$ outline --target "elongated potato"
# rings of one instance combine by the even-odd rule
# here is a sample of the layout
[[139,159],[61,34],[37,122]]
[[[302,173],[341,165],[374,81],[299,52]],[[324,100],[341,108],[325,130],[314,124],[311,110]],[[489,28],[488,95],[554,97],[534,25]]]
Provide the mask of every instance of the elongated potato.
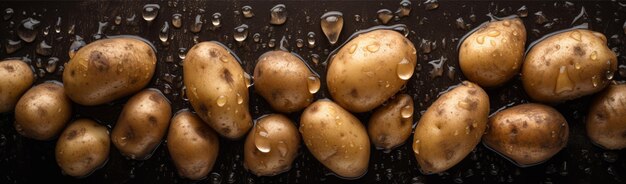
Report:
[[16,104],[20,98],[28,89],[34,82],[34,74],[30,68],[28,64],[20,60],[8,60],[0,62],[0,113],[7,112],[14,110]]
[[404,94],[398,95],[386,105],[379,107],[371,116],[367,127],[369,136],[372,142],[376,147],[389,150],[401,145],[410,137],[413,121],[413,115],[414,111],[413,100],[410,95]]
[[15,108],[15,127],[18,133],[26,137],[38,140],[49,140],[59,135],[71,117],[72,109],[70,99],[65,95],[63,86],[61,83],[54,81],[48,81],[34,87],[27,91],[19,100]]
[[154,73],[156,65],[156,59],[155,52],[151,46],[141,40],[132,38],[112,38],[99,40],[89,44],[78,50],[66,65],[63,74],[63,80],[66,93],[70,99],[79,104],[88,106],[104,104],[139,91],[149,83]]
[[540,102],[556,103],[595,93],[603,89],[608,83],[617,69],[617,61],[615,53],[607,47],[607,42],[606,38],[603,34],[592,31],[579,29],[556,34],[545,39],[533,46],[527,54],[522,70],[522,79],[523,85],[528,95],[533,99]]
[[564,117],[558,111],[551,107],[545,105],[529,103],[515,106],[501,111],[497,113],[489,119],[487,132],[483,137],[483,142],[485,146],[494,150],[517,165],[522,167],[535,165],[543,162],[559,152],[567,144],[569,133],[568,125]]
[[429,174],[442,172],[452,167],[458,163],[469,154],[480,141],[482,136],[485,131],[489,109],[489,99],[486,93],[479,86],[465,80],[462,84],[440,96],[426,111],[419,121],[415,129],[413,147],[414,153],[420,167],[420,171],[425,174]]
[[587,134],[592,141],[603,148],[613,150],[626,148],[626,84],[620,84],[618,85],[611,85],[603,92],[598,95],[590,107],[587,119],[586,126]]
[[194,180],[200,180],[206,177],[213,167],[219,152],[219,141],[215,132],[197,116],[187,110],[181,110],[173,117],[169,130],[167,139],[168,143],[167,146],[169,153],[180,176],[186,178]]
[[247,86],[249,83],[244,75],[246,75],[239,63],[224,46],[216,42],[201,42],[192,47],[187,54],[183,64],[184,82],[186,89],[186,93],[191,104],[198,115],[202,119],[207,123],[218,133],[222,136],[231,139],[238,139],[242,137],[249,131],[252,126],[252,122],[248,107],[248,90]]
[[149,88],[138,93],[128,100],[123,109],[113,129],[111,136],[112,142],[123,155],[132,159],[145,160],[149,158],[161,142],[166,133],[172,113],[170,103],[164,95],[156,89]]
[[109,132],[106,127],[88,119],[79,119],[69,124],[69,125],[62,133],[57,142],[55,155],[57,163],[65,174],[76,177],[83,177],[88,175],[100,168],[107,162],[110,148],[110,143]]
[[408,79],[413,76],[414,70],[417,63],[417,53],[413,44],[406,38],[398,32],[390,30],[377,30],[359,35],[344,45],[331,59],[328,67],[327,76],[327,84],[329,91],[335,102],[351,112],[364,112],[369,111],[380,105],[389,98],[398,92]]
[[283,115],[277,114],[272,114],[256,119],[256,124],[248,135],[244,145],[244,166],[254,174],[258,176],[273,176],[288,171],[297,155],[300,144],[300,136],[293,122]]
[[370,142],[365,128],[358,119],[340,106],[329,100],[323,99],[315,102],[305,109],[301,117],[299,130],[301,134],[306,146],[316,159],[318,160],[329,169],[338,175],[347,179],[355,179],[365,174],[367,170],[370,156]]

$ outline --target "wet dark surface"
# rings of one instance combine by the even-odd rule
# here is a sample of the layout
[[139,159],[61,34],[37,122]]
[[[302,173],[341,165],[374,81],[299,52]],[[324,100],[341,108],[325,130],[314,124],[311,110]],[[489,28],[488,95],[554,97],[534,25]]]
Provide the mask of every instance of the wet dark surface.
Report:
[[[27,57],[36,70],[45,69],[45,64],[37,68],[37,61],[47,62],[50,57],[57,57],[62,63],[68,60],[68,50],[76,34],[89,43],[97,37],[99,21],[108,23],[101,32],[105,35],[137,35],[152,41],[158,51],[157,72],[150,85],[167,93],[167,97],[172,101],[174,110],[191,107],[181,96],[181,73],[179,48],[189,48],[194,45],[194,35],[198,41],[216,40],[229,46],[241,59],[247,72],[252,73],[257,58],[266,51],[278,48],[284,35],[288,44],[282,44],[288,49],[299,54],[324,78],[326,68],[323,62],[335,47],[329,45],[320,28],[320,17],[327,11],[342,11],[344,19],[344,26],[337,45],[343,42],[355,31],[378,25],[376,11],[385,8],[395,12],[401,6],[399,1],[372,2],[348,1],[314,2],[300,1],[275,2],[223,1],[200,2],[182,1],[157,1],[161,8],[156,19],[149,24],[142,19],[142,7],[149,2],[134,1],[94,2],[11,2],[0,2],[1,14],[5,15],[6,7],[15,10],[9,20],[0,19],[0,58]],[[591,97],[585,97],[555,106],[567,119],[570,126],[570,139],[566,148],[545,163],[527,168],[520,168],[481,145],[458,165],[442,174],[426,176],[418,172],[410,142],[388,153],[372,148],[368,174],[357,180],[342,180],[326,169],[302,146],[291,171],[272,177],[254,177],[243,168],[243,141],[230,141],[222,138],[218,160],[208,178],[200,183],[446,183],[493,183],[497,182],[530,183],[626,183],[626,151],[605,151],[591,144],[585,134],[584,121]],[[529,15],[523,19],[528,33],[527,44],[546,34],[587,22],[591,30],[603,32],[609,40],[609,47],[618,53],[626,48],[626,37],[623,26],[626,19],[626,2],[577,2],[451,1],[439,2],[439,8],[427,10],[423,1],[413,1],[410,16],[391,20],[389,24],[406,24],[410,30],[409,38],[418,48],[424,39],[433,42],[430,53],[426,54],[423,49],[418,49],[420,65],[404,90],[415,98],[416,119],[436,98],[437,94],[464,79],[458,67],[456,45],[466,32],[488,20],[487,12],[502,17],[516,13],[519,8],[525,5]],[[76,179],[62,174],[54,159],[55,141],[36,141],[19,136],[13,127],[13,113],[0,114],[0,183],[30,183],[52,181],[67,183],[184,183],[190,182],[178,177],[163,143],[148,161],[135,161],[126,159],[112,146],[109,162],[90,176],[82,179]],[[518,77],[503,86],[487,90],[490,96],[492,112],[505,106],[529,102]],[[126,99],[123,99],[110,104],[94,107],[75,106],[75,117],[89,117],[112,127]],[[16,30],[21,20],[30,17],[41,21],[35,42],[25,44],[14,53],[6,54],[7,39],[19,40]],[[168,47],[160,43],[158,33],[165,21],[171,21],[173,13],[182,13],[183,28],[174,28],[170,22],[170,38]],[[269,9],[280,2],[287,6],[288,18],[284,25],[274,26],[269,24]],[[251,90],[250,110],[254,118],[273,112],[266,102]],[[241,45],[233,39],[233,28],[244,23],[249,26],[248,37]],[[52,47],[52,55],[44,56],[36,54],[36,47],[43,39]],[[433,65],[428,62],[445,57],[442,76],[432,76]],[[189,28],[198,13],[205,22],[199,33],[192,33]],[[51,74],[45,73],[36,81],[60,80],[60,71]],[[211,14],[221,12],[221,27],[215,29],[211,24]],[[255,17],[244,18],[240,9],[246,5],[251,6]],[[315,48],[306,47],[307,35],[311,31],[315,32]],[[470,26],[465,30],[458,27],[455,20],[460,17]],[[548,21],[538,24],[537,11],[542,11]],[[583,6],[586,12],[582,18],[571,24]],[[621,75],[616,73],[614,80],[624,81],[626,71]],[[626,56],[618,56],[620,66],[626,65]],[[60,16],[60,33],[55,33],[55,24]],[[318,99],[328,96],[323,85]],[[254,33],[260,33],[260,43],[253,42]],[[364,113],[357,116],[365,123],[369,114]],[[297,38],[304,41],[304,48],[297,47]],[[299,113],[294,113],[289,116],[297,123]],[[270,49],[268,41],[275,38],[275,47]],[[115,24],[116,15],[122,17],[121,25]],[[319,55],[319,64],[314,63],[313,54]],[[68,33],[72,25],[76,26],[73,33]],[[171,81],[165,74],[175,75]],[[126,20],[135,15],[133,22]],[[48,34],[44,35],[45,29],[49,26]],[[452,67],[456,72],[450,73]]]

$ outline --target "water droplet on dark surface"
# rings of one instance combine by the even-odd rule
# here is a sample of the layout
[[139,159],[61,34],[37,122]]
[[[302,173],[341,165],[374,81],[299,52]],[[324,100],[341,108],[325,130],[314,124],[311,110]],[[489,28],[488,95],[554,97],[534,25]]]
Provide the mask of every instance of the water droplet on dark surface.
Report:
[[153,21],[158,15],[160,8],[161,7],[157,4],[145,4],[143,8],[142,15],[143,19],[149,22]]
[[17,29],[17,33],[19,37],[23,40],[28,43],[32,42],[36,39],[38,30],[37,30],[40,25],[40,21],[29,17],[23,20],[22,20]]
[[338,39],[343,27],[343,15],[341,12],[335,11],[325,13],[320,19],[321,19],[321,27],[329,42],[333,45],[338,41]]
[[285,23],[287,19],[287,10],[285,5],[283,4],[279,4],[270,9],[270,24],[275,25],[281,25]]

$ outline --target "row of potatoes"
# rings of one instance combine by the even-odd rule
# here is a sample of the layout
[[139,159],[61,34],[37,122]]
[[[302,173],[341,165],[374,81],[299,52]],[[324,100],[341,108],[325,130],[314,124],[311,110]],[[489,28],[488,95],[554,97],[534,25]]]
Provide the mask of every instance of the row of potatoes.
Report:
[[[217,157],[219,146],[218,136],[235,140],[246,136],[244,147],[244,167],[255,175],[272,176],[289,170],[302,141],[313,156],[329,169],[343,178],[358,178],[366,172],[370,158],[370,145],[389,150],[403,144],[411,135],[414,113],[413,97],[399,92],[411,77],[417,64],[417,51],[411,42],[401,34],[393,30],[379,29],[361,33],[343,45],[329,61],[326,78],[327,86],[333,100],[323,99],[315,101],[314,95],[320,88],[320,77],[297,55],[281,50],[267,52],[260,57],[254,70],[254,90],[266,100],[275,111],[282,113],[302,112],[298,126],[283,114],[272,114],[260,117],[253,124],[248,105],[250,80],[233,52],[217,42],[201,42],[190,49],[183,64],[183,76],[187,97],[195,112],[182,110],[174,114],[167,98],[156,89],[143,89],[153,77],[157,61],[153,48],[140,40],[132,38],[113,38],[96,41],[80,49],[68,62],[63,73],[63,82],[46,82],[30,88],[34,80],[32,71],[26,63],[16,60],[0,61],[0,112],[15,111],[15,129],[23,136],[39,140],[57,139],[56,160],[65,174],[78,177],[86,176],[106,163],[111,142],[125,157],[141,160],[148,159],[166,136],[168,150],[180,176],[191,179],[202,179],[210,172]],[[569,132],[565,118],[554,108],[539,103],[553,104],[598,92],[608,86],[617,63],[615,54],[608,48],[604,34],[581,29],[574,29],[550,35],[525,52],[526,31],[520,18],[507,18],[483,24],[462,41],[459,50],[459,62],[462,72],[471,82],[465,81],[444,93],[426,110],[415,127],[412,147],[421,171],[426,174],[443,172],[463,160],[480,142],[521,167],[538,164],[553,156],[567,144]],[[591,105],[587,121],[587,133],[593,142],[606,149],[621,149],[626,147],[626,85],[610,85]],[[490,116],[489,97],[481,87],[491,88],[501,86],[521,71],[524,90],[536,103],[522,104],[499,111]],[[129,95],[133,95],[126,103],[111,133],[105,126],[88,119],[78,119],[66,125],[72,115],[72,103],[89,106],[105,104]],[[352,113],[373,111],[366,128]]]

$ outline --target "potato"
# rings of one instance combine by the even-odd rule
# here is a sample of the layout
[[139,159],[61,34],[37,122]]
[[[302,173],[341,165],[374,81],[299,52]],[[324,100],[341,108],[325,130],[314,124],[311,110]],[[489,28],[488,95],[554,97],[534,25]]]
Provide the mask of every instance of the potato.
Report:
[[0,62],[0,113],[7,112],[14,110],[16,104],[20,98],[28,89],[34,82],[34,74],[28,64],[20,60],[8,60]]
[[564,117],[558,111],[551,107],[539,104],[529,103],[515,106],[498,112],[489,119],[486,133],[483,137],[483,141],[484,145],[510,160],[517,165],[523,167],[535,165],[544,162],[557,153],[567,144],[569,132],[568,125]]
[[261,95],[276,111],[289,113],[302,110],[313,102],[313,94],[319,90],[320,86],[319,77],[311,71],[302,59],[291,53],[280,50],[266,52],[260,56],[254,70],[254,85],[255,91]]
[[252,126],[252,122],[248,107],[248,86],[249,82],[244,75],[247,75],[233,55],[224,46],[217,42],[201,42],[192,47],[188,52],[183,64],[184,82],[189,101],[200,118],[210,125],[214,130],[222,136],[231,139],[238,139],[242,137],[249,131]]
[[69,125],[63,132],[59,138],[56,147],[55,155],[57,163],[65,174],[76,177],[83,177],[88,175],[105,165],[108,159],[110,146],[109,130],[104,126],[99,124],[92,120],[86,119],[79,119],[69,124]]
[[142,91],[131,97],[125,105],[111,133],[111,138],[114,145],[123,155],[132,159],[145,160],[149,158],[161,142],[166,133],[172,113],[170,103],[166,97],[161,92],[156,89],[151,88]]
[[64,91],[63,84],[55,81],[49,81],[38,85],[28,90],[19,100],[15,108],[15,127],[18,133],[26,137],[38,140],[49,140],[59,135],[71,117],[72,109],[72,105],[70,99],[65,95]]
[[327,84],[329,91],[335,102],[351,112],[364,112],[369,111],[380,105],[390,97],[397,93],[413,74],[417,61],[416,49],[410,41],[398,32],[390,30],[377,30],[365,33],[357,36],[345,44],[330,60],[327,72]]
[[169,128],[167,140],[167,147],[170,155],[179,175],[184,178],[195,180],[199,180],[205,178],[212,169],[219,152],[219,141],[215,132],[197,116],[187,110],[180,110],[172,119],[171,125]]
[[389,150],[401,145],[409,138],[412,129],[414,108],[413,103],[413,99],[408,94],[399,94],[386,105],[377,108],[370,118],[367,128],[369,137],[370,137],[371,141],[376,147]]
[[608,48],[606,38],[603,34],[587,30],[577,29],[570,31],[559,33],[544,39],[531,48],[526,57],[522,70],[522,80],[525,90],[530,97],[536,101],[548,103],[556,103],[595,93],[603,89],[612,77],[617,68],[617,61],[615,53]]
[[323,99],[315,102],[306,108],[301,116],[299,129],[306,146],[316,159],[320,161],[325,166],[336,174],[347,179],[355,179],[364,175],[367,171],[370,155],[370,142],[365,128],[358,119],[340,106],[329,100]]
[[458,163],[470,153],[480,141],[486,127],[489,110],[489,99],[485,91],[475,84],[464,80],[462,84],[452,89],[439,97],[427,110],[422,116],[415,129],[413,147],[414,153],[420,167],[420,171],[425,174],[429,174],[442,172],[452,167]]
[[501,85],[509,80],[518,73],[522,64],[525,50],[526,32],[523,22],[518,18],[511,18],[487,23],[476,30],[467,37],[463,41],[459,49],[459,65],[465,77],[479,85],[485,87],[492,87]]
[[257,120],[255,125],[248,135],[244,145],[244,166],[254,174],[258,176],[273,176],[288,171],[297,155],[300,144],[300,136],[293,122],[283,115],[277,114],[272,114],[261,117]]
[[592,104],[591,104],[587,118],[586,125],[587,134],[593,143],[605,149],[609,149],[614,150],[626,148],[626,84],[620,84],[618,85],[611,85],[604,91],[597,96]]
[[104,104],[137,92],[146,86],[151,80],[155,70],[156,64],[155,52],[151,46],[141,40],[132,38],[111,38],[95,41],[78,50],[66,65],[63,74],[63,80],[66,93],[70,99],[79,104],[88,106]]

